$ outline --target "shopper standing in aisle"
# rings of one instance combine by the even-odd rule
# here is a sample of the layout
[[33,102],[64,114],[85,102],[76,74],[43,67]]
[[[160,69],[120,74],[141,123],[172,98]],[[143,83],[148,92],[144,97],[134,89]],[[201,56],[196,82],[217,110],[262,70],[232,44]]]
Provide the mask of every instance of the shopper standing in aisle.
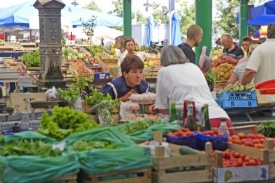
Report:
[[244,53],[241,47],[237,46],[233,41],[233,39],[231,35],[229,34],[224,34],[223,36],[222,34],[221,41],[223,47],[224,47],[223,51],[223,55],[226,55],[231,57],[237,60],[239,60],[243,58],[244,57]]
[[268,25],[267,32],[267,40],[256,48],[253,52],[249,59],[245,72],[242,79],[242,84],[248,84],[252,82],[252,81],[254,77],[254,83],[255,85],[262,82],[272,79],[275,79],[275,59],[274,61],[275,55],[275,23],[271,23],[273,24]]
[[[187,58],[179,48],[175,46],[170,45],[163,48],[161,52],[161,56],[160,60],[163,67],[159,71],[157,76],[156,93],[156,98],[155,105],[150,106],[150,111],[152,114],[161,113],[165,115],[169,115],[169,108],[171,101],[175,101],[178,110],[183,110],[183,102],[186,100],[190,100],[195,102],[196,110],[200,109],[204,104],[208,104],[209,108],[209,117],[211,126],[219,129],[221,118],[226,118],[228,128],[233,127],[230,119],[226,112],[217,104],[212,96],[206,80],[204,76],[199,67],[189,62]],[[231,129],[229,133],[234,134],[234,130]]]
[[125,47],[125,45],[126,37],[123,35],[119,36],[115,38],[115,43],[117,51],[117,53],[116,53],[118,57],[118,71],[120,74],[120,65],[123,59],[124,59],[128,52]]
[[178,46],[183,52],[186,57],[188,58],[191,63],[195,64],[196,57],[195,55],[195,51],[194,53],[193,48],[199,45],[202,39],[203,35],[203,31],[201,27],[197,25],[191,25],[187,30],[187,38],[186,42],[179,45]]
[[128,38],[127,40],[126,38],[125,45],[125,49],[127,50],[127,54],[126,56],[136,55],[137,56],[143,61],[144,61],[144,59],[141,54],[135,51],[135,42],[133,38]]
[[[247,64],[252,53],[256,48],[258,46],[261,44],[261,41],[257,40],[253,40],[250,44],[248,50],[247,57],[247,61],[243,61],[242,63],[236,65],[236,66],[231,74],[231,75],[228,81],[227,80],[227,84],[232,83],[230,84],[235,84],[238,80],[238,83],[241,83],[243,75],[246,69]],[[241,60],[238,62],[241,62],[242,58]]]
[[245,36],[247,37],[243,37],[242,40],[242,46],[241,47],[244,53],[245,58],[247,56],[249,44],[251,43],[252,39],[251,37]]

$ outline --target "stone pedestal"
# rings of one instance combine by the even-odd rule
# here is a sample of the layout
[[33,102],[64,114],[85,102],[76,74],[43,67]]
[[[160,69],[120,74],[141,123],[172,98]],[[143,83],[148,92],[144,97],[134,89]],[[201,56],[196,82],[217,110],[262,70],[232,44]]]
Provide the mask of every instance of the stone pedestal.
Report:
[[61,69],[62,69],[62,50],[61,37],[62,39],[61,30],[61,10],[66,6],[61,0],[37,0],[33,5],[39,12],[39,18],[40,40],[40,47],[39,45],[40,53],[40,72],[38,85],[40,90],[43,88],[51,88],[53,85],[57,88],[64,88],[66,84],[63,77]]

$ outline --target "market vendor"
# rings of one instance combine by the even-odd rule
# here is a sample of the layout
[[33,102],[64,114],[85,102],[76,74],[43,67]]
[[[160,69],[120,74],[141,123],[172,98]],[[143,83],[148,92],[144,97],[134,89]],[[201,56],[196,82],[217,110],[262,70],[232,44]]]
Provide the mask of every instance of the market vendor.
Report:
[[123,61],[120,66],[121,68],[122,76],[120,76],[114,80],[106,84],[102,90],[102,92],[105,96],[108,94],[114,99],[118,98],[120,101],[124,102],[128,101],[131,94],[137,93],[140,94],[148,92],[150,90],[150,86],[149,83],[142,79],[143,73],[144,65],[143,61],[137,56],[135,55],[131,55],[126,57],[125,57]]
[[[189,62],[189,61],[180,48],[171,45],[163,48],[161,52],[161,56],[160,60],[163,67],[159,71],[157,76],[156,93],[156,100],[154,105],[150,106],[150,112],[153,114],[161,113],[165,115],[169,115],[169,109],[171,101],[176,101],[177,109],[183,110],[183,104],[185,100],[190,100],[195,102],[196,109],[200,106],[202,107],[204,104],[208,104],[209,108],[209,114],[211,126],[214,127],[219,128],[221,118],[226,118],[228,128],[233,127],[230,119],[226,112],[217,104],[211,94],[205,78],[199,67]],[[231,129],[229,133],[234,134],[234,130]]]
[[243,58],[244,57],[244,53],[241,47],[237,46],[233,41],[233,39],[231,35],[229,34],[226,34],[222,35],[221,39],[221,43],[224,48],[223,51],[223,55],[226,55],[231,57],[237,60],[239,60]]
[[116,53],[118,57],[118,67],[120,67],[120,65],[123,59],[124,59],[128,52],[125,47],[125,45],[126,37],[123,35],[116,37],[115,40],[115,44],[117,51],[117,53]]

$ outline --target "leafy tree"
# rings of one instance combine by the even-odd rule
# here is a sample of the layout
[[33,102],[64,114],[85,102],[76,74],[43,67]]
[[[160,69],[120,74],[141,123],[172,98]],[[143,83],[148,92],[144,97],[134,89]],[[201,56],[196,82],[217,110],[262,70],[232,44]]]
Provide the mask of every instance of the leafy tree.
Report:
[[85,22],[80,19],[81,22],[83,27],[83,31],[87,37],[89,42],[90,42],[91,45],[92,36],[94,35],[94,30],[96,17],[94,16],[92,16],[92,18]]
[[155,22],[157,22],[161,21],[162,24],[167,24],[169,21],[168,16],[163,14],[162,9],[159,7],[161,7],[161,3],[159,3],[153,2],[149,4],[148,7],[153,9],[152,15],[154,18]]
[[87,5],[83,7],[86,9],[93,10],[98,12],[102,12],[102,11],[95,2],[94,0],[90,1],[91,2]]
[[[221,30],[220,34],[224,33],[228,33],[232,35],[233,37],[238,39],[239,37],[239,26],[236,22],[237,13],[239,12],[239,7],[240,5],[239,0],[216,0],[216,4],[215,5],[218,13],[217,14],[217,19],[214,23],[215,29],[215,31],[220,30]],[[256,1],[259,3],[265,2],[265,0],[254,0],[250,0],[250,4],[255,4]],[[254,26],[249,26],[249,30],[253,30],[258,28]]]
[[107,12],[110,14],[117,15],[115,16],[123,17],[123,0],[113,0],[112,3],[115,7],[115,9],[111,11]]
[[181,32],[184,34],[186,34],[186,32],[189,26],[195,23],[195,6],[194,1],[190,3],[188,0],[176,0],[177,5],[180,7],[178,13],[180,14],[181,18]]

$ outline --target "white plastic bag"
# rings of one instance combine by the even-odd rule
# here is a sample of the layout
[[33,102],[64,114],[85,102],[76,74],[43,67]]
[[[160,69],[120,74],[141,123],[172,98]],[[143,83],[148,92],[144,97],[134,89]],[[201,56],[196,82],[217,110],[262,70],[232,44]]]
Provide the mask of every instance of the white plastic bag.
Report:
[[54,86],[53,87],[52,89],[48,89],[45,93],[46,93],[47,101],[58,101],[59,99],[57,92]]
[[203,73],[207,73],[211,68],[213,60],[213,55],[212,50],[210,51],[209,56],[206,56],[206,53],[207,47],[205,46],[202,47],[202,52],[200,56],[199,64],[199,68],[201,69]]

